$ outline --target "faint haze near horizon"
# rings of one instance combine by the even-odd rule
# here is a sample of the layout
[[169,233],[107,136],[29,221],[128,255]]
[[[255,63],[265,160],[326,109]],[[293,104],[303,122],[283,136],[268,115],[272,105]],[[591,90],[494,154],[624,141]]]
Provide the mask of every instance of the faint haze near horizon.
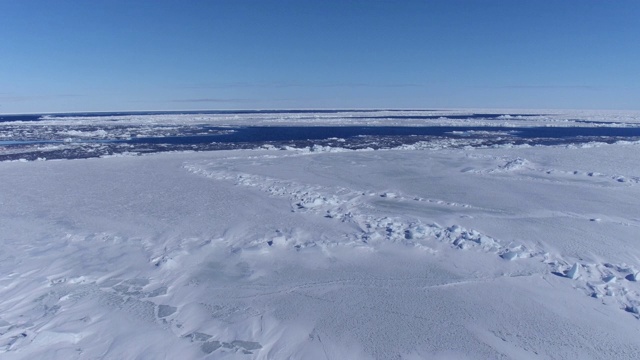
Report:
[[497,1],[493,0],[403,1],[227,1],[185,2],[169,0],[136,1],[0,0],[0,113],[222,109],[351,108],[551,108],[640,110],[640,47],[638,43],[640,8],[639,1]]

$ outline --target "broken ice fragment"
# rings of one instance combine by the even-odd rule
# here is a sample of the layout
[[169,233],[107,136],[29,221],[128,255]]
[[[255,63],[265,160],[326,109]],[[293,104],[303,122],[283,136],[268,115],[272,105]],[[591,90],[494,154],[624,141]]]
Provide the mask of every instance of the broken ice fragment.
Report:
[[488,245],[493,243],[493,240],[490,238],[486,236],[481,236],[478,241],[481,245]]
[[565,273],[566,277],[572,279],[576,279],[579,275],[579,265],[580,264],[576,263]]
[[518,258],[518,253],[513,251],[509,251],[501,255],[502,258],[509,261],[514,260]]
[[462,245],[465,241],[463,238],[459,238],[457,239],[453,242],[454,247],[455,246],[461,247]]
[[629,275],[625,278],[631,281],[640,281],[640,272],[635,272]]
[[410,230],[405,230],[404,235],[404,236],[406,240],[410,240],[413,239],[413,232]]
[[628,306],[624,309],[628,312],[635,314],[640,314],[640,308],[637,306]]

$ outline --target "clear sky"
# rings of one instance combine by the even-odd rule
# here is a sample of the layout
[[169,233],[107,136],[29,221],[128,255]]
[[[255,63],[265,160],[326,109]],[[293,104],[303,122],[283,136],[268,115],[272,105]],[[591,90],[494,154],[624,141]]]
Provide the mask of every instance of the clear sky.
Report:
[[456,107],[513,108],[640,109],[640,0],[441,0],[425,1],[327,0],[175,0],[0,0],[0,113],[143,110],[333,108],[451,108]]

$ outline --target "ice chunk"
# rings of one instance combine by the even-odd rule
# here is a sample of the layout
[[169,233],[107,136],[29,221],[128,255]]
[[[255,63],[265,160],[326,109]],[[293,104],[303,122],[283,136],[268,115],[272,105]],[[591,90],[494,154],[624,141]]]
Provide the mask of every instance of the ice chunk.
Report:
[[518,253],[514,251],[508,251],[500,256],[506,260],[510,261],[514,260],[518,258]]
[[320,197],[315,197],[317,198],[308,199],[304,199],[297,204],[299,208],[312,208],[320,206],[325,204],[325,200],[324,199]]
[[572,279],[576,279],[579,275],[579,269],[580,265],[577,263],[576,263],[565,273],[566,277]]
[[630,306],[632,305],[628,306],[627,306],[625,310],[628,312],[635,314],[640,314],[640,307],[636,306]]
[[609,275],[605,277],[604,276],[603,281],[606,283],[614,283],[616,281],[616,277],[613,275]]
[[631,274],[629,274],[626,278],[627,280],[632,281],[640,281],[640,272],[635,272]]
[[494,243],[493,239],[490,238],[486,236],[482,235],[478,240],[478,242],[482,245],[490,245]]

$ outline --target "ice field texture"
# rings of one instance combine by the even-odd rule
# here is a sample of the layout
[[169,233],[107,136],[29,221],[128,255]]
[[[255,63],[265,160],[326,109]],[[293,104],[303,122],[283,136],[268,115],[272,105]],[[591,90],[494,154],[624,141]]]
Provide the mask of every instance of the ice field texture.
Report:
[[[611,129],[639,129],[640,113],[575,112],[435,111],[206,114],[134,114],[99,116],[49,116],[32,122],[15,120],[0,122],[0,277],[0,359],[639,359],[640,351],[640,141],[632,135],[605,132]],[[279,127],[364,126],[459,127],[442,135],[380,134],[293,140],[250,140],[218,148],[205,141],[176,140],[147,151],[149,144],[129,141],[138,137],[224,136],[254,126]],[[537,129],[596,129],[588,137],[572,133],[560,139],[542,131],[523,138],[516,135]],[[115,146],[98,140],[126,140]]]

